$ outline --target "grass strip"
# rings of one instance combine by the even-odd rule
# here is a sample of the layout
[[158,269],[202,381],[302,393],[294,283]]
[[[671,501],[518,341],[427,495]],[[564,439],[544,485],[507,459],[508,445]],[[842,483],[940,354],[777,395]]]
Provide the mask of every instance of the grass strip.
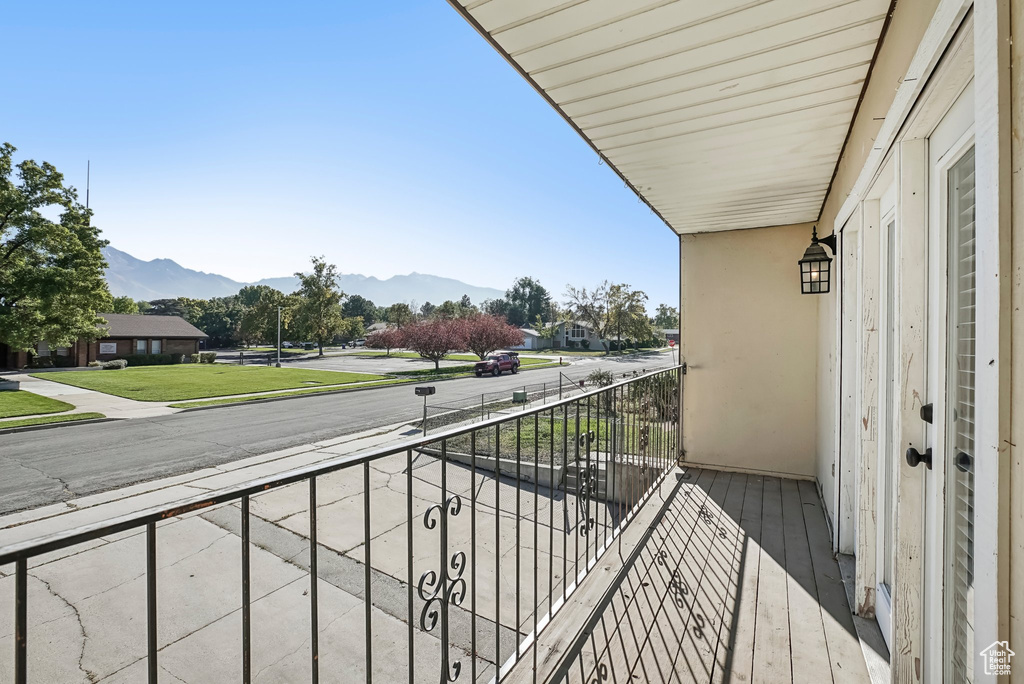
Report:
[[85,420],[106,418],[104,414],[91,412],[89,413],[68,414],[53,416],[48,416],[0,422],[0,431],[9,428],[21,427],[57,423],[72,422]]
[[74,405],[30,392],[22,390],[0,392],[0,418],[56,413],[75,409]]
[[382,375],[267,366],[243,366],[219,364],[184,364],[186,365],[133,367],[121,370],[73,371],[40,374],[44,379],[140,401],[181,401],[292,389],[303,389],[315,385],[326,386],[388,379]]
[[342,386],[315,388],[250,396],[199,401],[194,401],[170,404],[170,408],[193,408],[205,406],[223,405],[275,398],[299,396],[328,392],[352,391],[367,388],[409,383],[413,380],[401,379],[394,379],[377,382],[367,383],[356,386],[348,387]]

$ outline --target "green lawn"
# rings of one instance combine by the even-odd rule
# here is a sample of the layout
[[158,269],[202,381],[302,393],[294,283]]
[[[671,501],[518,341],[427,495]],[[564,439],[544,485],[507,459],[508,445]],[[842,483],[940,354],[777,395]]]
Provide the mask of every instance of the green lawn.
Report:
[[[347,390],[337,387],[320,387],[318,388],[302,389],[298,390],[245,397],[241,397],[187,402],[171,404],[170,408],[192,408],[206,406],[232,404],[265,399],[286,397],[301,396],[332,391]],[[392,379],[360,385],[360,388],[366,388],[400,384],[407,384],[414,381],[410,379]],[[357,388],[350,388],[347,391],[353,391]]]
[[64,415],[40,417],[0,422],[0,430],[11,428],[56,423],[72,422],[74,421],[106,418],[102,413],[78,413]]
[[381,380],[387,379],[379,375],[261,366],[235,366],[220,364],[189,364],[185,365],[139,367],[115,370],[54,372],[46,373],[44,379],[140,401],[180,401],[249,393]]
[[4,418],[29,415],[54,413],[72,410],[74,406],[68,403],[45,397],[25,391],[2,391],[0,395],[0,418]]

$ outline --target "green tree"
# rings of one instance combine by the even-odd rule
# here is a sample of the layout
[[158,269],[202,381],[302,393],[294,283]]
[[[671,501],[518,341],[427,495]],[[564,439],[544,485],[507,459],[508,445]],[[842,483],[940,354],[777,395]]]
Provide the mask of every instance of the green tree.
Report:
[[240,320],[239,335],[244,344],[260,343],[277,345],[278,307],[283,307],[285,298],[284,294],[277,290],[266,286],[258,286],[262,288],[256,294],[257,298],[251,305],[243,307]]
[[341,311],[341,301],[345,294],[337,289],[338,274],[336,266],[328,263],[322,257],[312,257],[312,272],[308,274],[299,272],[294,275],[300,279],[299,300],[293,315],[297,330],[304,336],[318,344],[319,355],[323,356],[323,347],[342,331],[343,319]]
[[555,322],[545,322],[541,316],[537,315],[532,327],[537,334],[539,339],[551,341],[558,336],[559,330],[558,326],[553,323]]
[[352,316],[343,318],[341,329],[337,337],[340,341],[348,343],[353,340],[365,338],[366,333],[365,325],[361,316]]
[[613,304],[610,293],[612,285],[605,281],[592,290],[567,286],[565,294],[567,298],[566,306],[568,316],[585,324],[602,342],[606,355],[609,351],[608,338],[613,331],[613,320],[610,314]]
[[200,318],[207,301],[185,297],[176,298],[152,300],[146,314],[153,315],[179,316],[194,324]]
[[359,295],[349,295],[342,305],[342,315],[347,318],[359,316],[361,318],[364,326],[369,326],[378,321],[378,309],[373,302]]
[[647,295],[639,290],[634,290],[627,284],[616,284],[608,287],[608,308],[609,330],[615,333],[621,349],[626,339],[631,339],[636,347],[641,340],[646,341],[652,337],[651,327],[646,312]]
[[549,317],[552,301],[550,293],[535,279],[531,277],[521,277],[515,281],[511,289],[506,292],[507,309],[505,315],[509,323],[517,327],[524,327],[538,315],[545,317]]
[[244,313],[236,295],[225,297],[216,297],[206,301],[198,320],[193,324],[209,336],[208,342],[211,347],[223,347],[234,346],[239,343],[241,318]]
[[50,164],[26,160],[13,165],[14,146],[5,142],[0,148],[0,341],[14,349],[29,350],[37,341],[46,340],[53,346],[68,346],[80,337],[93,338],[100,334],[98,312],[110,299],[104,276],[105,263],[100,250],[108,243],[100,238],[100,231],[91,225],[91,212],[78,202],[76,189],[64,185],[63,176]]
[[430,318],[434,317],[436,312],[437,306],[434,305],[427,301],[419,308],[419,314],[424,318]]
[[145,300],[138,300],[136,303],[140,314],[145,314],[149,313],[150,309],[152,308],[149,302]]
[[654,326],[658,328],[679,329],[679,313],[677,307],[672,307],[666,304],[659,304],[656,310],[656,314],[653,320]]
[[121,314],[140,314],[139,304],[129,296],[122,296],[113,298],[112,307],[112,313]]
[[397,303],[388,307],[385,312],[384,320],[399,328],[403,328],[415,322],[415,316],[410,306],[405,303]]

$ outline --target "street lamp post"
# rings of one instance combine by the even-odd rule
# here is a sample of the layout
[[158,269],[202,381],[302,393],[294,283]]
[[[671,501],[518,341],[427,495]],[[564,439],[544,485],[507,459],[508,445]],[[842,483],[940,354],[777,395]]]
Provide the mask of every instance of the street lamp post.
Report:
[[277,337],[277,358],[276,367],[279,368],[281,367],[281,315],[282,307],[278,305]]

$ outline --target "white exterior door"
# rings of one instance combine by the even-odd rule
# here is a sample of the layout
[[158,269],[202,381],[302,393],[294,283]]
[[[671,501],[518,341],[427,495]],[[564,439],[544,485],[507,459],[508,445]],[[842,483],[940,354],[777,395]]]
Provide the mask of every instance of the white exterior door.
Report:
[[973,89],[969,86],[941,121],[929,139],[928,302],[928,358],[927,405],[921,418],[927,422],[928,446],[931,450],[931,468],[926,476],[925,549],[926,644],[925,681],[974,682],[974,544],[975,370],[976,252],[973,123]]

